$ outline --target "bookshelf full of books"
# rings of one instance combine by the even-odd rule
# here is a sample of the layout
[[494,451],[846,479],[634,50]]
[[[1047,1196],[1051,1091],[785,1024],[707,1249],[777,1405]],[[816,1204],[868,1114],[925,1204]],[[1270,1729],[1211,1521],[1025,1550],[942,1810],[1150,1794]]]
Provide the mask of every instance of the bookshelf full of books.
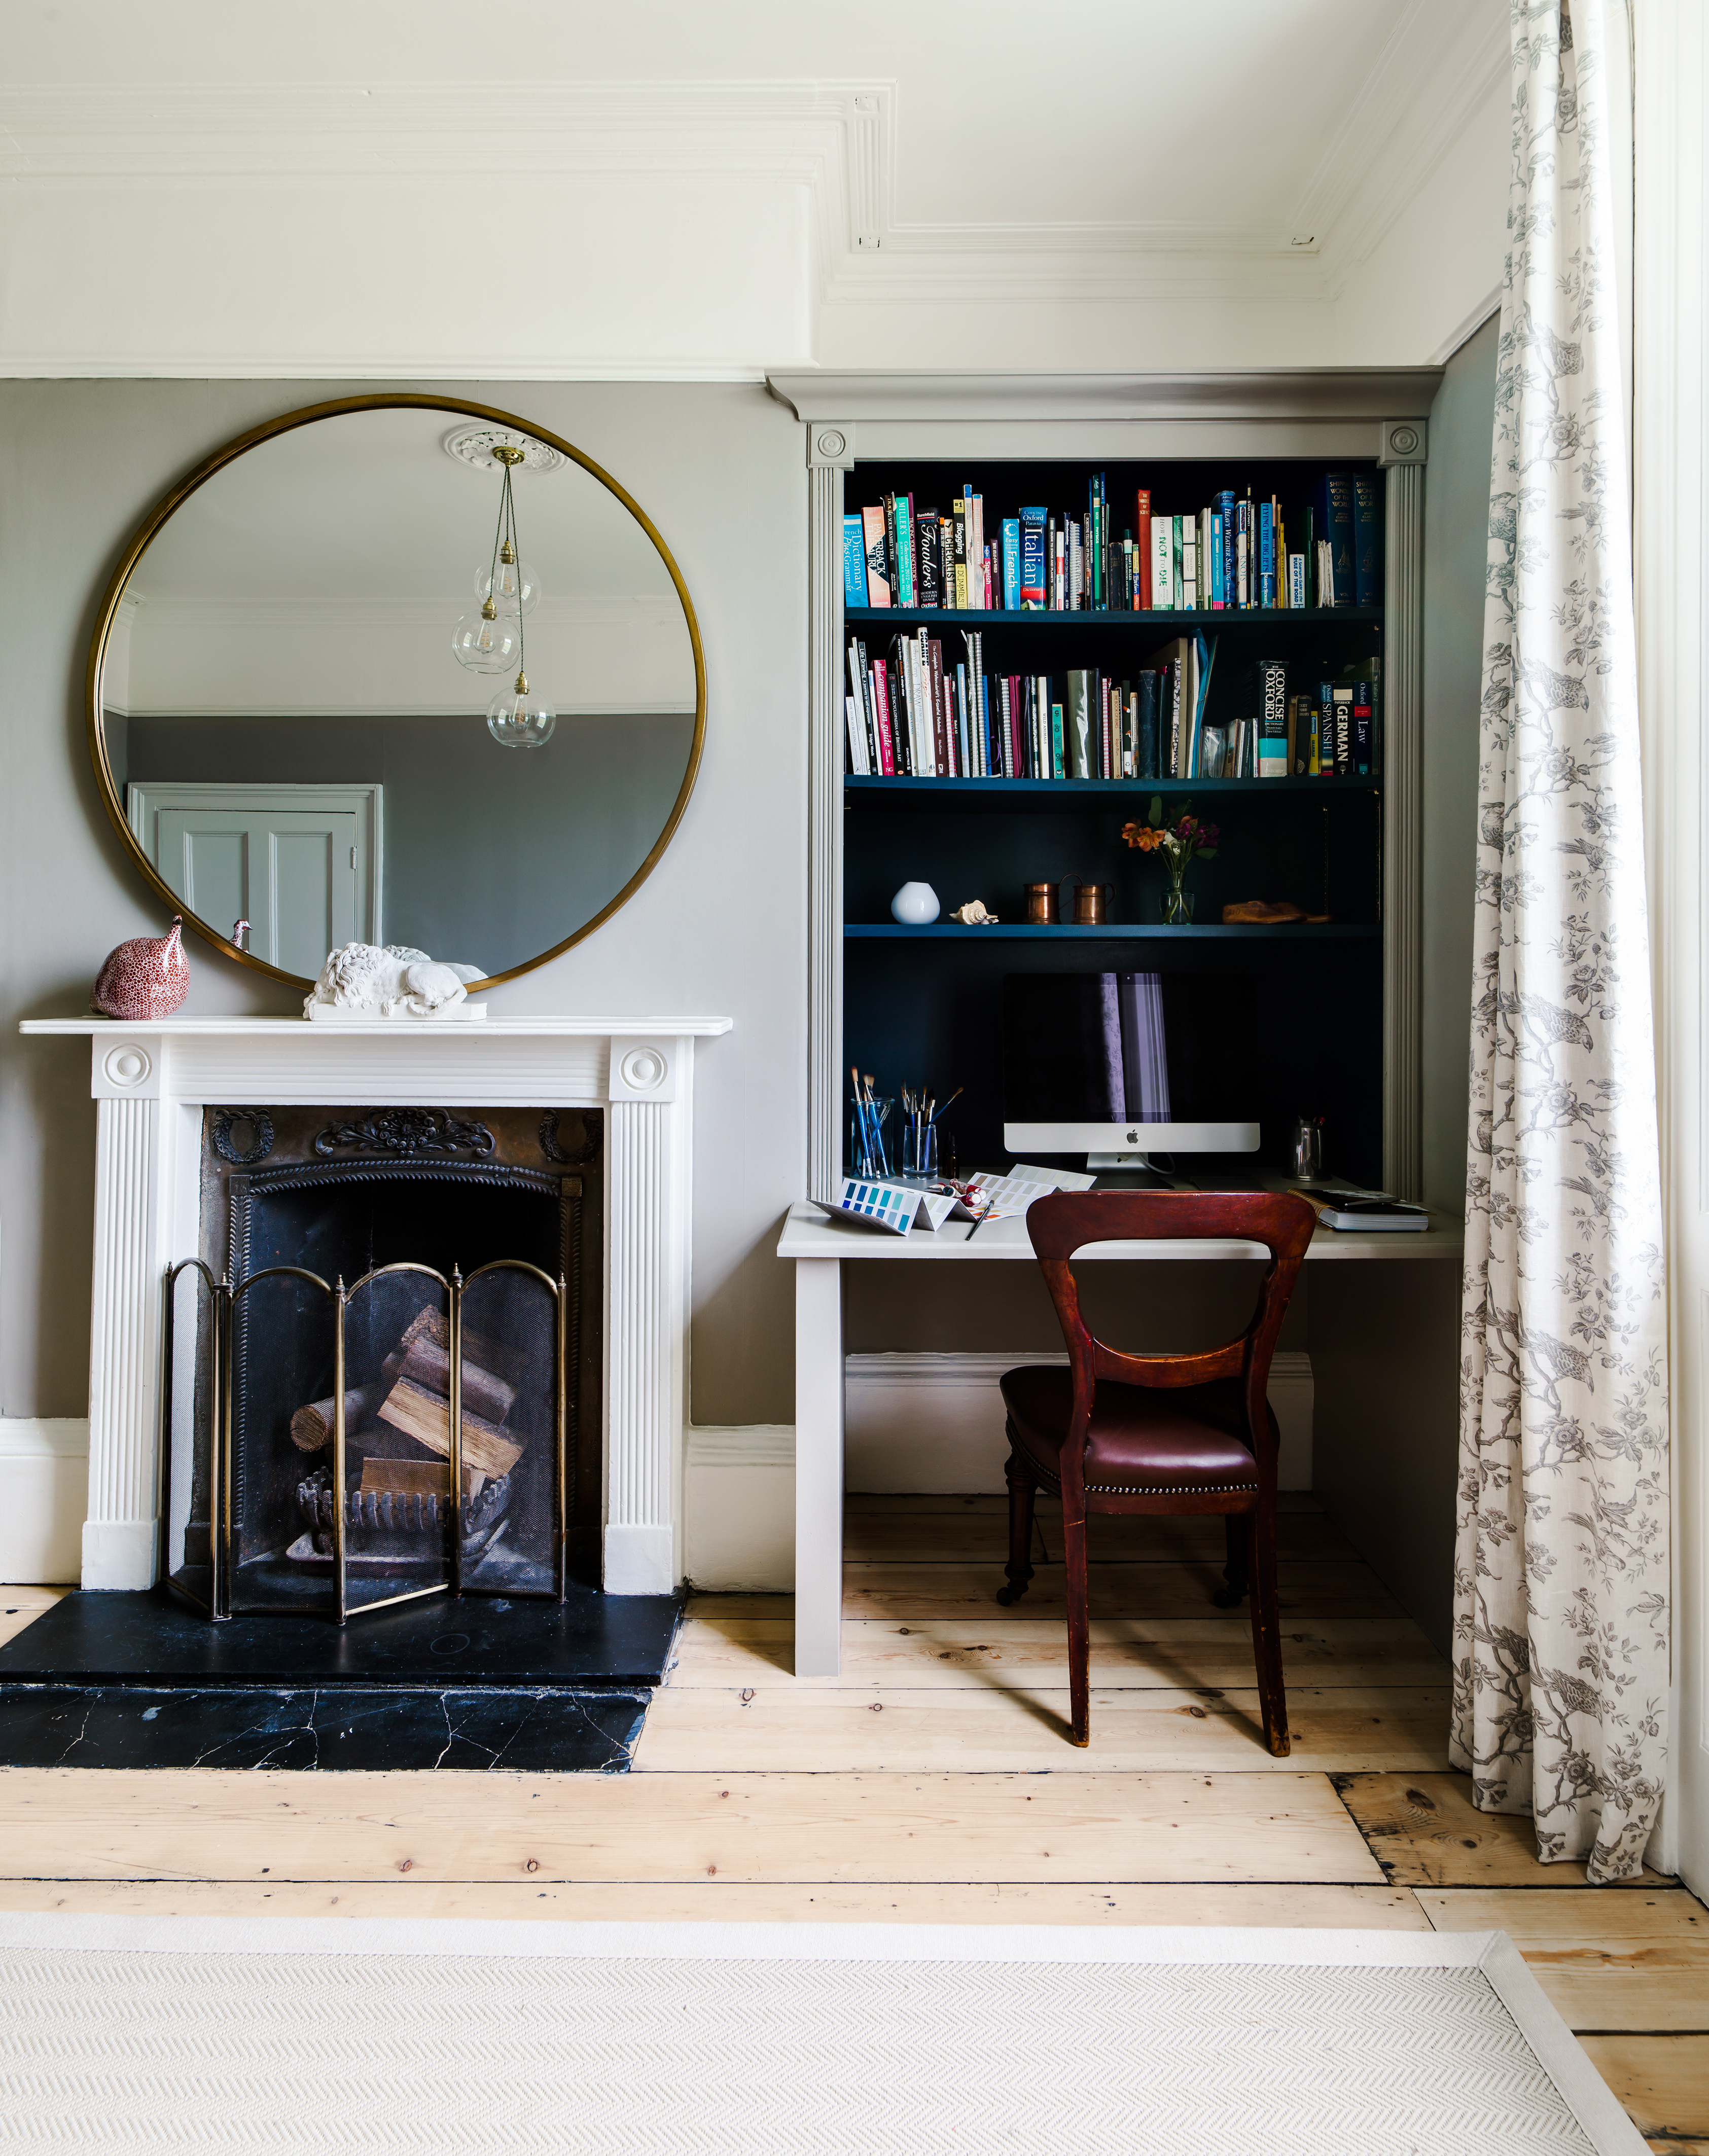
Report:
[[[1384,472],[1373,461],[1258,463],[860,462],[843,475],[844,1059],[966,1086],[959,1139],[981,1162],[1000,1159],[1000,1012],[1004,975],[1017,970],[1235,969],[1250,985],[1275,1067],[1267,1078],[1278,1128],[1310,1102],[1333,1115],[1347,1171],[1379,1176],[1382,1139]],[[1217,825],[1216,842],[1188,871],[1191,925],[1166,920],[1164,858],[1135,833],[1188,815]],[[942,911],[926,926],[894,921],[890,898],[908,882],[930,883]],[[1027,895],[1048,884],[1061,892],[1050,918],[1029,918]],[[1090,884],[1103,894],[1096,919],[1075,921],[1073,892]],[[974,899],[994,918],[968,926],[953,916]]]
[[[901,485],[844,516],[847,757],[852,778],[1081,780],[1370,778],[1376,770],[1380,654],[1372,649],[1315,681],[1251,644],[1253,627],[1376,620],[1381,611],[1381,475],[1330,471],[1314,477],[1304,502],[1220,488],[1200,510],[1165,513],[1143,484],[1121,495],[1121,532],[1109,472],[1089,474],[1083,512],[1025,505],[985,536],[985,495],[969,481],[947,486],[948,512]],[[1011,663],[1037,650],[992,630],[1066,626],[1091,616],[1102,629],[1126,629],[1120,672],[1094,665],[1035,670]],[[1132,649],[1133,631],[1173,630],[1152,649]],[[1219,657],[1224,684],[1211,701]]]

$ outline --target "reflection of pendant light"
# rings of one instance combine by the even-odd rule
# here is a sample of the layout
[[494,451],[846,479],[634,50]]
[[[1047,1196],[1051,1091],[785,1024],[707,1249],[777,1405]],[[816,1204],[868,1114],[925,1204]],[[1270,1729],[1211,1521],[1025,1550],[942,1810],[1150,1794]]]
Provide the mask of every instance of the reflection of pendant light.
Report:
[[476,590],[483,596],[480,611],[458,622],[452,644],[459,660],[477,672],[508,672],[513,660],[516,668],[513,685],[495,694],[487,709],[487,726],[495,741],[509,748],[541,747],[551,738],[556,722],[556,711],[530,688],[526,671],[523,615],[532,611],[539,595],[539,582],[531,567],[520,558],[512,486],[513,470],[525,460],[526,450],[512,444],[500,442],[491,453],[504,468],[501,495],[491,562],[486,570],[476,572]]

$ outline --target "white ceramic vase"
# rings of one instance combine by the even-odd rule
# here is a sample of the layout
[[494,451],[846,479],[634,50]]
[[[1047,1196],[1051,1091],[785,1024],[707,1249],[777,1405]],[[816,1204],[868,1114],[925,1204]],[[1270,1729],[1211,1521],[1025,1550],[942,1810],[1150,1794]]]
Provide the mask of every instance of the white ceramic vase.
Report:
[[911,880],[905,885],[893,896],[890,909],[894,918],[903,925],[921,927],[931,924],[937,920],[940,911],[939,900],[930,884]]

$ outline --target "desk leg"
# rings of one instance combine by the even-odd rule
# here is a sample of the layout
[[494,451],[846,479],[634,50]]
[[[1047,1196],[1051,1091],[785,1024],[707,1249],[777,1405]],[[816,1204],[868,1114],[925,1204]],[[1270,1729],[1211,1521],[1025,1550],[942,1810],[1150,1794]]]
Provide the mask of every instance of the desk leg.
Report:
[[841,1262],[833,1258],[796,1261],[796,1364],[794,1673],[798,1676],[833,1676],[839,1674],[842,1588],[844,1404]]

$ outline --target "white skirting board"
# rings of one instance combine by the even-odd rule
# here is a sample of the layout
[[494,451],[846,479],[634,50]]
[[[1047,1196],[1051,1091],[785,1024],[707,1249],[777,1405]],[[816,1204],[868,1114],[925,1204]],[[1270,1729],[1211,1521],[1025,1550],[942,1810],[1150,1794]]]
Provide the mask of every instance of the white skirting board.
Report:
[[[1008,1449],[998,1382],[1019,1362],[1066,1365],[1065,1353],[891,1353],[852,1354],[847,1358],[845,1487],[864,1491],[1002,1492]],[[1269,1394],[1281,1432],[1279,1487],[1307,1491],[1311,1486],[1312,1386],[1310,1358],[1305,1353],[1285,1353],[1273,1358]]]
[[0,1418],[0,1583],[74,1584],[80,1574],[82,1529],[87,1510],[89,1427],[87,1419]]
[[[1018,1357],[983,1353],[851,1355],[847,1359],[846,1487],[855,1491],[1003,1493],[1007,1447],[998,1380]],[[793,1430],[788,1424],[690,1429],[685,1449],[685,1568],[690,1584],[709,1590],[788,1592],[793,1585]],[[1311,1487],[1312,1379],[1309,1356],[1292,1352],[1275,1358],[1269,1394],[1281,1430],[1280,1487],[1293,1491]],[[1040,1354],[1028,1360],[1062,1363],[1066,1357]]]

